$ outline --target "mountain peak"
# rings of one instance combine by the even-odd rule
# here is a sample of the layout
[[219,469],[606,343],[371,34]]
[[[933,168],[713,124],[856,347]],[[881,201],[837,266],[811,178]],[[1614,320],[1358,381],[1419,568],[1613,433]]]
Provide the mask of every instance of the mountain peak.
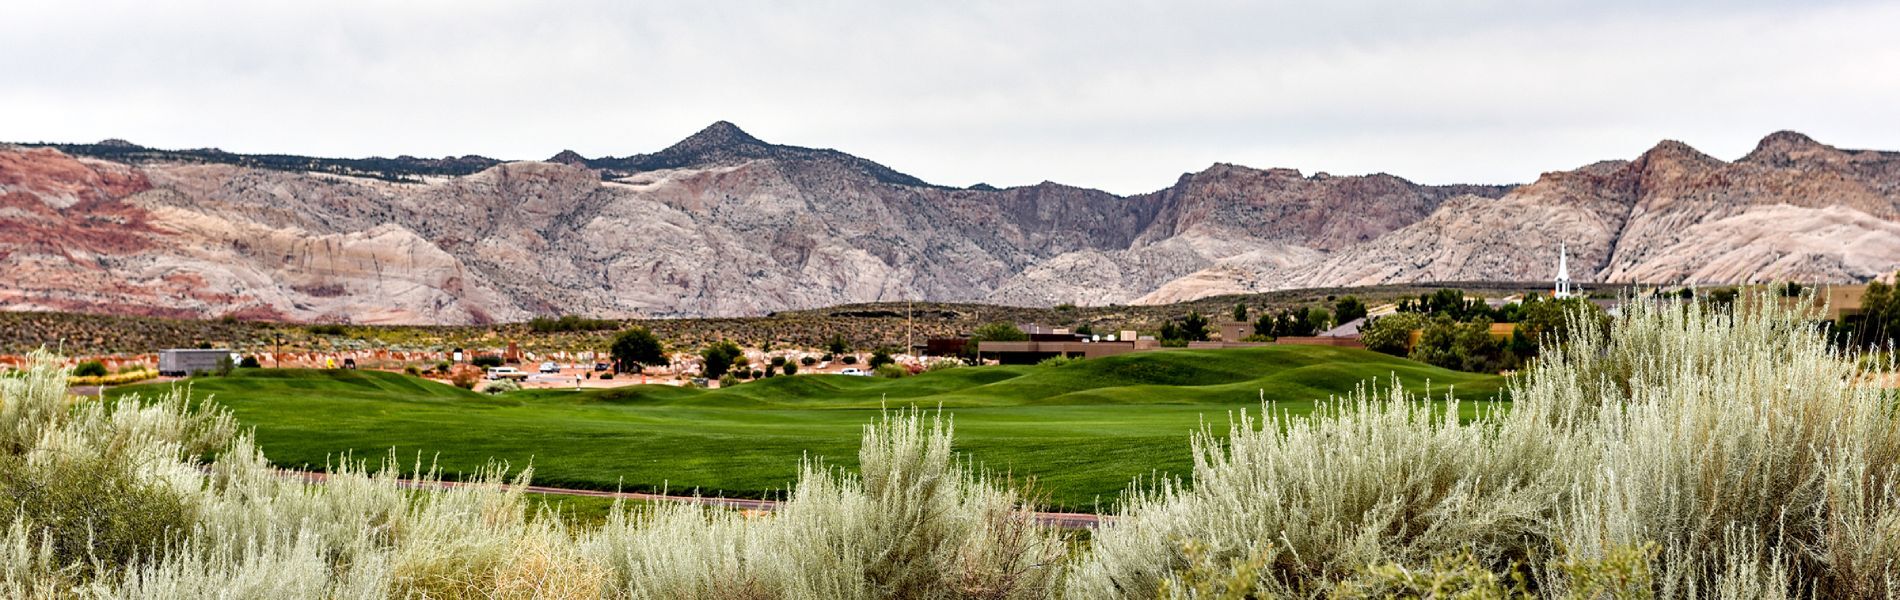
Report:
[[551,163],[566,164],[585,167],[587,158],[568,148],[568,150],[564,150],[545,161]]
[[681,141],[679,145],[689,145],[700,148],[717,147],[726,147],[738,145],[769,145],[752,136],[733,123],[723,120],[719,120]]
[[1804,134],[1789,130],[1782,130],[1770,134],[1762,139],[1755,149],[1741,160],[1752,162],[1788,163],[1798,156],[1809,155],[1832,148],[1818,142]]
[[1653,164],[1658,163],[1715,163],[1720,161],[1680,141],[1669,139],[1665,139],[1641,155],[1638,160],[1642,162]]

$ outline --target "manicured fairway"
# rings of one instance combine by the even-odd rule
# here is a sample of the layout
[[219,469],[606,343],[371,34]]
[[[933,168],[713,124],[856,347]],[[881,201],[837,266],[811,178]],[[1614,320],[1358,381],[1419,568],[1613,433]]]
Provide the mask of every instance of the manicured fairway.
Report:
[[[990,367],[953,369],[897,380],[826,375],[778,377],[716,391],[643,386],[597,391],[535,390],[493,397],[395,374],[360,371],[242,370],[230,377],[193,380],[194,396],[211,396],[252,428],[267,455],[279,465],[320,467],[342,453],[378,461],[393,452],[406,465],[434,460],[448,475],[474,471],[492,459],[534,466],[537,485],[757,497],[783,490],[793,478],[801,456],[822,457],[830,464],[853,467],[861,427],[875,419],[881,407],[942,409],[954,418],[959,451],[991,470],[1034,479],[1049,507],[1088,510],[1109,502],[1136,477],[1160,473],[1185,474],[1190,463],[1188,435],[1204,423],[1224,432],[1231,412],[1259,410],[1262,395],[1277,409],[1304,414],[1316,401],[1372,380],[1383,388],[1395,373],[1410,388],[1423,390],[1428,379],[1437,397],[1450,385],[1465,400],[1487,400],[1497,395],[1503,379],[1444,370],[1371,352],[1323,347],[1277,346],[1245,349],[1164,351],[1082,361],[1061,367]],[[127,386],[112,393],[158,392],[163,386]]]

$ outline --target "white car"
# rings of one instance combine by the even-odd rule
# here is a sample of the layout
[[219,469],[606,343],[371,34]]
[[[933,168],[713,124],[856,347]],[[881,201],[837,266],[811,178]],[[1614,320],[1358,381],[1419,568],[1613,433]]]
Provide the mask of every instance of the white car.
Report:
[[528,374],[513,367],[492,367],[487,372],[487,379],[493,380],[508,379],[526,379]]
[[539,367],[539,373],[557,373],[560,371],[560,367],[556,362],[543,362]]
[[839,374],[849,376],[868,376],[869,374],[861,369],[854,367],[842,369]]

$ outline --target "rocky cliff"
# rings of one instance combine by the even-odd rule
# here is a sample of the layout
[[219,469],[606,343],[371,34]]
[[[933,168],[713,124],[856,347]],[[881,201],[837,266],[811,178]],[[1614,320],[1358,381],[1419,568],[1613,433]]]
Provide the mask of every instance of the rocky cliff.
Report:
[[123,142],[45,147],[0,146],[0,308],[201,317],[236,316],[306,321],[477,323],[564,312],[602,316],[723,316],[907,298],[1033,305],[1173,302],[1223,293],[1405,281],[1549,278],[1558,239],[1573,247],[1573,276],[1594,281],[1859,281],[1900,268],[1900,153],[1837,150],[1792,133],[1772,134],[1749,156],[1727,163],[1669,141],[1633,160],[1598,163],[1519,186],[1425,186],[1387,175],[1343,177],[1221,164],[1183,177],[1165,190],[1128,197],[1052,183],[1008,189],[940,187],[839,151],[769,144],[723,121],[652,155],[590,158],[566,151],[544,162],[501,162],[483,158],[312,159],[149,149]]

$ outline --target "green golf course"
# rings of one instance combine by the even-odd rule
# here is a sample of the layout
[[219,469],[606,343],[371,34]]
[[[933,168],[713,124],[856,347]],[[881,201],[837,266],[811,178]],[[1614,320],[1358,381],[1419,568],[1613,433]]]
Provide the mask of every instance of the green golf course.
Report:
[[[1149,352],[1080,361],[1061,366],[994,366],[947,369],[899,379],[821,375],[780,376],[713,391],[647,384],[607,390],[527,390],[492,397],[413,377],[384,372],[252,369],[190,380],[192,396],[228,407],[242,424],[253,429],[268,458],[283,467],[320,468],[344,454],[375,461],[394,453],[405,465],[434,462],[450,478],[501,460],[518,468],[532,463],[539,485],[749,497],[771,497],[790,485],[802,456],[821,457],[829,464],[854,467],[860,430],[885,407],[939,409],[954,419],[958,450],[980,467],[1032,485],[1046,507],[1086,511],[1109,503],[1136,478],[1190,470],[1189,433],[1205,425],[1223,432],[1236,411],[1258,412],[1263,396],[1278,411],[1306,414],[1316,402],[1364,384],[1385,388],[1395,376],[1413,391],[1457,394],[1467,416],[1501,393],[1503,377],[1451,371],[1364,350],[1307,346],[1268,346],[1259,348]],[[162,393],[171,383],[114,388],[108,395]]]

